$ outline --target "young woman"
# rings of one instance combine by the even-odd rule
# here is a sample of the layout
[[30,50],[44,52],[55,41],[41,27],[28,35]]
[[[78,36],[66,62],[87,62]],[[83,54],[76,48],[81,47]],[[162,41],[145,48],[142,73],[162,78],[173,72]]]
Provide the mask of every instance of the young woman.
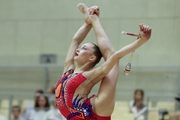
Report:
[[134,92],[134,100],[130,101],[129,105],[130,109],[130,112],[136,114],[142,109],[145,107],[144,100],[144,91],[141,89],[136,89]]
[[[89,119],[96,120],[110,120],[110,117],[113,111],[115,98],[115,94],[116,84],[118,76],[119,71],[118,70],[118,65],[119,59],[133,51],[139,47],[143,44],[150,38],[151,34],[151,28],[148,26],[140,24],[140,32],[139,39],[134,42],[115,52],[110,43],[107,36],[104,31],[101,25],[98,17],[99,13],[99,9],[96,5],[89,9],[83,4],[79,4],[78,6],[81,12],[85,14],[85,23],[77,32],[74,36],[71,44],[66,58],[64,70],[64,74],[61,78],[56,85],[56,97],[57,105],[60,111],[64,116],[68,120],[78,120],[82,119],[91,120]],[[84,43],[79,49],[78,47],[84,39],[90,30],[92,26],[96,36],[98,46],[92,43]],[[99,82],[103,78],[98,94],[90,97],[88,95],[95,84]],[[101,60],[102,54],[105,60],[104,64],[99,67],[95,68],[93,67]],[[78,64],[75,68],[74,60]]]
[[34,110],[31,111],[29,120],[47,120],[47,115],[50,108],[49,101],[48,102],[48,97],[44,95],[39,95],[36,100],[35,104],[34,105]]

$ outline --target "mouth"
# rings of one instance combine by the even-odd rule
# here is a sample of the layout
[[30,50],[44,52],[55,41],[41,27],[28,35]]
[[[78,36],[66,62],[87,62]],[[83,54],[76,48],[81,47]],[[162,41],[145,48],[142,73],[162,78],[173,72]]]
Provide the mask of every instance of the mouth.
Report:
[[75,56],[78,56],[77,52],[76,54],[75,52]]

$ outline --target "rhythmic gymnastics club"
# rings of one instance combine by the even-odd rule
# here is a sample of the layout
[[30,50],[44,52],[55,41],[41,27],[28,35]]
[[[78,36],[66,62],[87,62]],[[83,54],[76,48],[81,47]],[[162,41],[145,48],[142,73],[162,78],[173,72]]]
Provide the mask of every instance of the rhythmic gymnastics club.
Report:
[[139,37],[139,35],[127,32],[123,31],[121,33],[125,35],[133,36],[138,37]]
[[131,62],[133,57],[133,53],[135,52],[132,52],[128,63],[127,64],[124,69],[124,73],[127,77],[128,76],[131,70]]
[[[128,76],[131,70],[131,63],[133,56],[134,50],[131,54],[129,61],[125,67],[124,69],[124,73],[127,77]],[[139,35],[127,32],[123,31],[121,33],[125,35],[133,36],[138,37],[139,37]]]

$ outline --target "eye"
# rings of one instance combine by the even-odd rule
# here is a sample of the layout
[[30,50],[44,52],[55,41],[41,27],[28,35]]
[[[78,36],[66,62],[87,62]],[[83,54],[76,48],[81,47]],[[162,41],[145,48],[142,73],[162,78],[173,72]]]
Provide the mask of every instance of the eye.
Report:
[[87,48],[83,46],[81,49],[86,50],[87,50]]

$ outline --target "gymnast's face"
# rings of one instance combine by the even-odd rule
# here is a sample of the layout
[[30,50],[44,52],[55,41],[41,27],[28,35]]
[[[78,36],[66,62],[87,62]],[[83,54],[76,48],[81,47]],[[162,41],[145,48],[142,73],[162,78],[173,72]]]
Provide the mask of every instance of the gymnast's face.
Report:
[[96,56],[94,55],[94,51],[95,51],[93,47],[95,46],[91,43],[86,43],[84,44],[76,50],[75,56],[74,59],[78,64],[83,65],[88,62],[91,63],[92,63],[96,60]]

